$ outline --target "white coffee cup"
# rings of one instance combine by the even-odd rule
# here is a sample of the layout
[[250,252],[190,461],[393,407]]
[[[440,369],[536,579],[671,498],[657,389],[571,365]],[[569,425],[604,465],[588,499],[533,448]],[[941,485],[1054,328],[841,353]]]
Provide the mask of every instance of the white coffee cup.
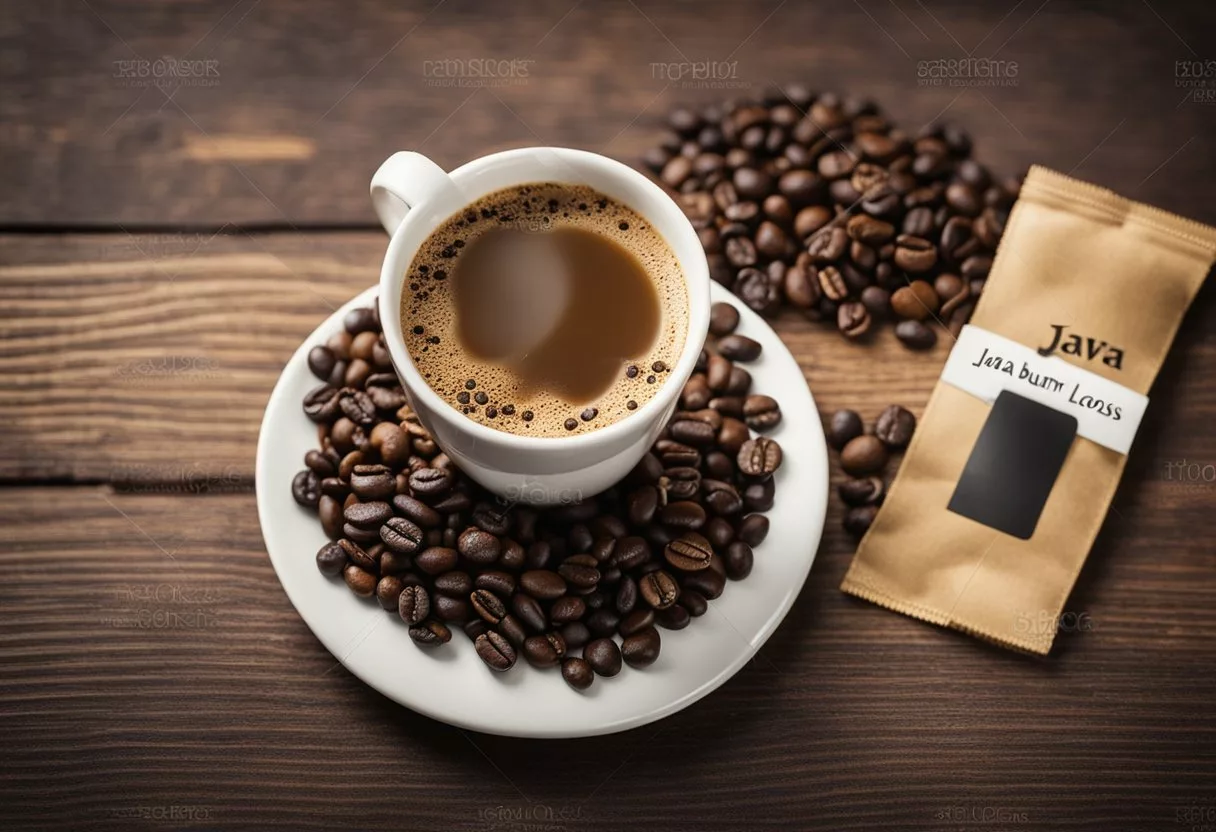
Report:
[[[539,504],[574,502],[599,493],[624,477],[646,453],[674,411],[680,392],[693,371],[707,330],[710,304],[708,264],[695,231],[679,207],[661,188],[628,166],[598,154],[566,148],[536,147],[504,151],[479,158],[448,173],[417,152],[397,152],[386,160],[371,179],[371,198],[380,220],[391,237],[383,263],[379,291],[379,310],[386,343],[410,404],[443,451],[469,476],[506,500]],[[634,209],[665,239],[679,262],[687,287],[687,336],[674,367],[664,375],[664,384],[649,401],[621,420],[592,431],[568,437],[527,437],[496,430],[469,419],[430,388],[414,365],[405,346],[399,312],[406,273],[418,249],[444,220],[482,197],[501,189],[537,181],[587,185]]]

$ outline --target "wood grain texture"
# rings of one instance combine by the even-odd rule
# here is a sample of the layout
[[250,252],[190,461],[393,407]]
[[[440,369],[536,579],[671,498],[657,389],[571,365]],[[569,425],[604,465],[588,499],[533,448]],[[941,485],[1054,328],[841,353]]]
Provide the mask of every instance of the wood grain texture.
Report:
[[253,496],[123,495],[100,486],[11,491],[0,504],[6,579],[0,586],[0,692],[4,753],[0,757],[0,826],[6,829],[143,829],[352,828],[524,830],[511,812],[553,810],[565,830],[673,829],[956,829],[940,812],[1004,810],[1026,815],[1027,822],[982,828],[1170,829],[1179,808],[1210,805],[1216,731],[1210,692],[1216,680],[1216,591],[1208,542],[1175,531],[1211,527],[1206,504],[1114,514],[1071,610],[1086,613],[1092,629],[1062,634],[1055,656],[1041,661],[1000,651],[849,599],[837,590],[851,550],[832,521],[814,570],[790,616],[752,663],[715,694],[668,720],[616,736],[560,742],[513,740],[459,731],[397,707],[350,676],[310,634],[281,591],[261,545]]
[[[980,157],[1005,175],[1041,162],[1206,221],[1216,220],[1216,105],[1210,80],[1198,95],[1177,73],[1175,61],[1211,61],[1216,54],[1216,32],[1209,7],[1184,0],[980,4],[951,0],[922,3],[815,3],[720,0],[699,3],[551,0],[512,5],[509,15],[484,0],[348,4],[340,14],[319,0],[282,6],[253,0],[194,2],[170,6],[148,1],[6,3],[0,14],[0,106],[3,110],[0,224],[33,223],[220,226],[230,223],[373,223],[366,187],[375,166],[397,149],[420,149],[448,167],[493,150],[532,144],[573,145],[631,160],[655,140],[664,109],[675,102],[758,94],[765,86],[793,81],[874,97],[909,131],[936,119],[956,121],[975,133]],[[963,60],[970,57],[1016,62],[1010,85],[924,86],[920,61]],[[697,64],[726,66],[709,82],[692,75]]]

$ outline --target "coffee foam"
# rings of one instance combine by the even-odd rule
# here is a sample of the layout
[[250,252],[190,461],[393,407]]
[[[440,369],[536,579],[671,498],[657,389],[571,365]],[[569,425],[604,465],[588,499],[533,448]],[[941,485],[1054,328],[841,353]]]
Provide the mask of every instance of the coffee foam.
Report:
[[[525,436],[568,436],[610,425],[642,407],[662,386],[678,359],[687,335],[687,289],[677,258],[660,233],[631,208],[589,187],[552,183],[536,183],[493,192],[444,221],[420,248],[407,271],[401,306],[402,328],[409,356],[426,381],[448,404],[475,421],[498,430]],[[490,230],[505,227],[541,232],[569,226],[593,232],[617,244],[640,262],[658,294],[661,318],[658,335],[646,353],[622,361],[620,375],[610,388],[590,402],[571,402],[543,391],[525,393],[511,369],[477,359],[461,349],[457,337],[457,322],[450,278],[466,243]],[[582,418],[588,407],[598,411],[589,421]],[[578,423],[572,430],[566,428],[568,418]],[[628,375],[631,366],[638,370],[633,378]],[[653,370],[658,361],[665,369]]]

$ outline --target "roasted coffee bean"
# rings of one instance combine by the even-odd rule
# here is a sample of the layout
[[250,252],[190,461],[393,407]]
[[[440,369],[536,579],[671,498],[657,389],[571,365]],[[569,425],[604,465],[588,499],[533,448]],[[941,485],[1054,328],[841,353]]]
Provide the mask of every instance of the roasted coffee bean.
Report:
[[547,624],[547,618],[541,606],[533,597],[518,591],[511,599],[512,610],[517,618],[528,628],[534,632],[540,632],[544,630]]
[[626,508],[630,523],[639,526],[645,525],[653,519],[659,503],[659,491],[654,486],[646,485],[631,492],[626,502]]
[[758,546],[766,539],[770,525],[769,518],[762,513],[753,513],[742,519],[738,524],[737,535],[740,540],[752,547]]
[[310,392],[303,400],[303,407],[305,415],[311,420],[318,423],[326,423],[333,422],[341,413],[339,402],[339,389],[324,383]]
[[344,523],[342,526],[342,535],[351,540],[361,544],[367,545],[379,542],[379,533],[377,529],[369,529],[356,526],[350,523]]
[[371,502],[356,502],[348,506],[344,511],[343,515],[346,522],[362,529],[375,529],[392,517],[392,508],[387,502],[379,501]]
[[725,357],[733,361],[741,361],[745,362],[752,361],[758,358],[763,350],[760,343],[746,336],[738,334],[730,334],[720,339],[718,343],[719,352]]
[[593,637],[609,637],[616,631],[621,619],[620,615],[613,609],[602,606],[588,614],[584,620]]
[[317,506],[318,516],[324,532],[332,541],[340,537],[343,523],[342,502],[329,495],[322,495]]
[[329,378],[338,359],[334,352],[328,347],[321,344],[312,348],[308,355],[308,365],[312,373],[319,379],[323,381]]
[[315,450],[311,450],[306,453],[304,461],[307,468],[316,474],[319,480],[334,477],[336,473],[336,466],[332,460],[320,451]]
[[552,600],[560,597],[565,594],[567,588],[566,581],[557,572],[542,569],[528,570],[521,575],[519,584],[522,590],[534,598],[540,600]]
[[626,638],[654,625],[654,609],[650,607],[639,607],[625,616],[617,626],[618,633]]
[[819,286],[823,297],[835,301],[841,301],[848,297],[849,289],[840,271],[835,266],[823,266],[818,271]]
[[890,448],[901,449],[907,446],[912,437],[916,424],[915,416],[903,407],[896,405],[890,405],[880,414],[875,424],[875,435]]
[[731,303],[718,302],[711,305],[711,312],[709,329],[711,334],[718,337],[726,336],[735,331],[739,322],[739,312]]
[[562,677],[569,686],[577,690],[586,690],[592,685],[595,675],[589,662],[580,657],[568,657],[563,660],[561,668]]
[[733,396],[741,396],[745,395],[750,391],[752,384],[752,378],[749,372],[742,367],[736,365],[731,368],[729,379],[723,392],[728,395]]
[[485,589],[476,589],[470,595],[470,603],[474,612],[490,625],[496,625],[507,615],[506,607],[501,598],[490,591]]
[[409,474],[409,486],[414,495],[430,501],[438,500],[448,494],[454,484],[455,476],[448,470],[437,468],[424,468]]
[[430,598],[425,588],[418,585],[404,587],[398,599],[398,611],[401,618],[407,625],[417,625],[430,615]]
[[719,487],[709,489],[710,480],[706,480],[702,482],[706,488],[705,503],[715,514],[724,517],[734,516],[742,510],[743,505],[741,496],[733,486],[728,483],[720,483]]
[[681,581],[681,595],[689,591],[696,592],[708,600],[713,600],[720,597],[725,587],[726,580],[724,566],[722,572],[718,572],[711,568],[684,575]]
[[377,583],[375,575],[353,564],[349,564],[345,567],[343,574],[346,584],[355,594],[361,597],[372,597]]
[[718,445],[728,454],[737,454],[750,437],[749,429],[745,423],[735,418],[728,417],[723,419],[723,424],[717,435]]
[[735,538],[735,529],[725,517],[715,517],[710,519],[702,529],[702,534],[714,549],[724,548]]
[[668,503],[659,510],[659,519],[663,524],[673,528],[687,530],[695,530],[701,528],[707,519],[704,508],[699,504],[690,500],[681,500],[676,502]]
[[788,302],[796,307],[806,310],[814,306],[819,301],[822,294],[818,278],[818,273],[814,266],[808,265],[801,265],[796,263],[787,270],[783,279],[783,288],[785,297]]
[[772,481],[772,477],[767,477],[759,482],[749,483],[743,488],[743,505],[744,511],[769,511],[772,506],[773,498],[776,494],[776,488]]
[[628,575],[623,575],[619,582],[614,600],[614,606],[618,613],[624,615],[628,614],[636,607],[639,595],[636,581]]
[[415,556],[415,566],[421,571],[429,575],[437,575],[454,569],[458,560],[458,553],[455,549],[446,547],[428,547]]
[[848,505],[855,506],[881,503],[885,492],[884,482],[876,475],[863,478],[846,480],[838,486],[838,492],[842,500]]
[[634,668],[643,668],[652,664],[657,660],[661,647],[661,639],[657,630],[651,626],[626,638],[621,645],[621,655],[625,663]]
[[478,655],[489,668],[501,672],[511,669],[517,661],[517,652],[508,639],[496,632],[490,631],[478,636],[475,641],[475,648]]
[[695,446],[704,446],[713,444],[715,440],[715,429],[711,424],[698,420],[686,419],[672,423],[669,428],[669,434],[673,440],[685,444]]
[[696,591],[688,589],[683,589],[677,603],[686,610],[691,617],[699,617],[705,614],[708,609],[708,603],[705,597]]
[[374,307],[358,307],[348,312],[344,318],[344,326],[347,332],[354,336],[364,332],[379,330],[380,324]]
[[895,229],[891,224],[863,214],[859,214],[850,218],[846,226],[846,232],[851,239],[867,246],[880,246],[894,238],[895,234]]
[[937,337],[933,329],[918,320],[906,320],[901,322],[896,326],[895,333],[897,338],[909,349],[920,350],[929,349],[936,343]]
[[872,504],[851,508],[847,511],[844,517],[843,523],[845,530],[855,537],[859,538],[865,534],[872,524],[877,513],[878,507]]
[[738,453],[737,460],[738,467],[744,475],[752,477],[765,477],[769,476],[778,469],[782,461],[782,451],[780,446],[774,441],[765,437],[760,437],[744,442]]
[[525,640],[523,649],[524,655],[529,664],[538,668],[545,668],[555,666],[565,656],[566,646],[560,634],[552,632],[531,636]]
[[896,246],[894,254],[894,262],[900,268],[911,273],[920,273],[925,272],[932,268],[937,262],[937,254],[935,246],[927,239],[904,234],[896,238]]
[[444,594],[437,594],[432,599],[432,614],[438,619],[449,622],[465,622],[471,617],[472,613],[469,603],[463,598],[459,598]]
[[677,569],[688,572],[696,571],[707,568],[713,555],[713,549],[709,541],[700,534],[689,532],[667,544],[664,551],[665,558],[670,565]]
[[340,460],[338,468],[338,476],[349,486],[351,478],[356,467],[361,467],[365,460],[365,456],[363,452],[358,449],[347,454]]
[[679,586],[669,574],[661,570],[645,574],[639,581],[639,592],[642,599],[652,608],[661,609],[671,605],[675,602],[679,594]]
[[400,554],[411,555],[418,551],[422,546],[424,535],[422,529],[408,519],[401,517],[390,517],[381,527],[379,533],[381,540],[392,550]]
[[350,489],[346,483],[336,477],[327,477],[321,480],[321,494],[324,495],[332,496],[334,500],[341,500],[345,501],[350,494]]
[[374,423],[376,419],[376,407],[367,393],[361,390],[344,389],[339,398],[339,406],[343,414],[354,423],[364,426],[368,426]]
[[708,407],[698,411],[679,411],[673,417],[673,421],[690,420],[694,420],[703,422],[709,425],[716,432],[722,426],[722,414],[716,410]]
[[315,471],[307,468],[297,473],[293,479],[291,489],[293,497],[298,504],[304,507],[313,509],[317,508],[321,497],[320,481]]
[[[582,589],[589,589],[594,587],[599,581],[601,577],[597,562],[594,557],[588,554],[580,554],[571,556],[565,559],[558,568],[557,573],[570,586]],[[527,590],[527,586],[521,577],[521,582]],[[527,572],[523,577],[527,578]]]
[[622,668],[622,655],[620,649],[612,638],[599,638],[587,643],[583,651],[584,658],[597,675],[607,678],[617,676]]
[[470,562],[481,566],[485,566],[495,563],[501,553],[501,543],[496,536],[476,527],[470,527],[462,532],[459,537],[457,547],[460,555]]
[[330,577],[335,577],[341,574],[347,563],[346,553],[338,543],[331,541],[323,545],[317,552],[316,561],[319,571]]
[[829,422],[827,433],[828,442],[836,449],[841,449],[850,441],[864,432],[864,426],[861,418],[854,410],[839,410],[834,413]]
[[376,597],[382,608],[388,611],[397,610],[399,598],[404,588],[402,581],[397,576],[384,576],[378,581],[375,591]]
[[863,303],[856,301],[841,303],[837,311],[837,326],[842,334],[850,338],[860,338],[870,330],[871,318],[869,311]]
[[610,564],[623,570],[629,570],[639,566],[650,558],[650,547],[646,540],[636,535],[618,539]]
[[549,621],[554,627],[559,627],[567,623],[581,619],[586,612],[586,606],[583,599],[575,596],[565,596],[554,601],[549,611]]
[[518,650],[523,646],[527,634],[521,622],[513,615],[507,613],[499,622],[497,626],[498,631],[507,639],[510,644]]
[[466,596],[472,592],[473,584],[472,577],[464,570],[451,570],[435,576],[433,585],[436,592],[458,598]]
[[882,320],[888,317],[891,310],[890,305],[890,294],[888,290],[878,286],[868,286],[861,291],[860,300],[870,314],[872,320]]
[[889,455],[886,447],[880,439],[872,435],[861,435],[852,440],[840,451],[840,463],[843,470],[853,476],[864,476],[879,471],[886,465]]
[[939,304],[939,298],[933,287],[927,282],[923,280],[914,280],[907,285],[896,290],[891,296],[891,308],[897,316],[903,319],[921,321],[933,315],[937,312]]
[[436,620],[427,620],[409,628],[408,632],[411,639],[417,644],[423,646],[436,646],[447,643],[451,640],[451,631],[445,624]]
[[[734,289],[739,298],[753,311],[761,315],[771,315],[779,306],[781,297],[778,284],[774,283],[766,273],[754,268],[742,268],[739,273]],[[747,242],[746,238],[740,238]]]
[[681,404],[684,409],[695,410],[705,407],[713,394],[703,373],[698,373],[693,375],[684,387],[681,396]]
[[691,621],[690,613],[678,603],[664,609],[657,611],[655,617],[655,624],[668,630],[678,630],[686,628]]
[[748,544],[741,540],[737,540],[729,545],[725,552],[724,559],[727,577],[733,580],[741,580],[747,577],[753,568],[754,560],[753,550]]
[[348,561],[364,570],[374,574],[379,572],[379,564],[377,559],[373,554],[353,540],[344,538],[338,541],[338,545],[343,551]]
[[497,570],[480,572],[473,581],[473,585],[478,589],[489,591],[504,599],[509,599],[514,593],[516,586],[516,579],[509,573]]
[[[824,227],[808,239],[806,250],[813,262],[817,264],[830,264],[839,260],[846,252],[848,245],[848,238],[846,230],[838,226]],[[822,288],[822,279],[820,283]]]
[[440,525],[442,518],[440,514],[419,500],[406,494],[398,494],[392,498],[391,502],[395,511],[421,528],[428,529],[434,528]]

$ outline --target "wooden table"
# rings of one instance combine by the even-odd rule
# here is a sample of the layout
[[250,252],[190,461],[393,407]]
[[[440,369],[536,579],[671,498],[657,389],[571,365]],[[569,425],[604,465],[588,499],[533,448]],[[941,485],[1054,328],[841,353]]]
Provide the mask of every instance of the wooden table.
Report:
[[[1014,655],[847,598],[836,589],[852,554],[835,497],[814,570],[791,614],[754,661],[715,694],[661,723],[619,735],[558,743],[475,735],[422,718],[371,691],[334,661],[295,614],[266,559],[254,507],[253,454],[261,412],[278,373],[297,344],[331,309],[375,281],[384,245],[365,194],[371,171],[394,149],[419,148],[447,166],[495,149],[537,143],[576,145],[632,160],[655,139],[666,106],[745,93],[791,79],[874,97],[910,131],[937,117],[963,124],[976,136],[977,155],[1005,174],[1038,161],[1209,223],[1216,220],[1216,108],[1208,92],[1180,88],[1176,62],[1216,59],[1216,11],[1202,3],[1030,1],[984,10],[964,1],[677,3],[561,1],[534,3],[160,3],[54,0],[6,5],[0,15],[0,299],[0,465],[4,577],[0,584],[0,829],[392,828],[413,830],[1092,829],[1216,829],[1216,490],[1216,303],[1204,290],[1166,363],[1115,505],[1066,610],[1084,618],[1044,661]],[[891,401],[923,408],[945,354],[909,355],[888,336],[861,347],[808,323],[784,317],[778,324],[825,413],[849,405],[870,418]],[[956,89],[919,86],[918,61],[971,56],[1017,61],[1016,85]],[[512,62],[502,85],[449,86],[442,77],[454,61]],[[734,90],[696,88],[671,76],[697,60],[726,64]]]

